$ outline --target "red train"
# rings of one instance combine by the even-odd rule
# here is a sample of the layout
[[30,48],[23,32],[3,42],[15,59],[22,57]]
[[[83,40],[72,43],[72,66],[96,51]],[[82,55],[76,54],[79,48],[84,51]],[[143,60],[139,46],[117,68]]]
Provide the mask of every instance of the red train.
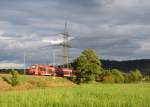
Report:
[[70,77],[75,76],[75,71],[71,69],[67,68],[62,68],[56,67],[45,65],[37,64],[33,64],[35,65],[31,65],[29,69],[29,74],[36,75],[48,75],[53,76],[66,77]]

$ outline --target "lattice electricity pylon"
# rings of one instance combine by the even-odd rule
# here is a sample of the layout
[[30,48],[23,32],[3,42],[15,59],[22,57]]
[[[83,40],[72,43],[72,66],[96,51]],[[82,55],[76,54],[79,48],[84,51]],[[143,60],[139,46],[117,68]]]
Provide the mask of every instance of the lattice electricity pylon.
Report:
[[[55,45],[55,46],[63,46],[63,52],[62,53],[64,54],[62,56],[63,57],[63,65],[68,65],[66,67],[69,68],[69,48],[71,48],[70,44],[69,44],[69,36],[71,35],[68,33],[68,29],[67,29],[67,22],[65,23],[65,29],[63,33],[58,33],[56,35],[59,35],[59,34],[63,35],[63,42]],[[65,66],[64,67],[65,67]]]
[[69,68],[69,64],[68,66],[69,62],[69,48],[71,47],[69,43],[69,38],[68,40],[69,36],[69,35],[67,27],[67,21],[65,24],[65,29],[64,33],[60,33],[63,35],[63,43],[59,45],[62,45],[63,47],[63,65],[67,65],[67,68]]

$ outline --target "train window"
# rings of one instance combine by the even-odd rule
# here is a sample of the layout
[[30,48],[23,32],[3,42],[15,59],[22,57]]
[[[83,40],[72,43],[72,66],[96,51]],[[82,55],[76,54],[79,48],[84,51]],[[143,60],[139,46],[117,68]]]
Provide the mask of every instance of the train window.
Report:
[[73,72],[64,72],[64,74],[71,74]]
[[35,69],[36,67],[37,66],[32,66],[32,69]]
[[52,70],[47,70],[50,72],[52,72]]
[[46,69],[44,68],[39,68],[41,72],[42,71],[46,71]]

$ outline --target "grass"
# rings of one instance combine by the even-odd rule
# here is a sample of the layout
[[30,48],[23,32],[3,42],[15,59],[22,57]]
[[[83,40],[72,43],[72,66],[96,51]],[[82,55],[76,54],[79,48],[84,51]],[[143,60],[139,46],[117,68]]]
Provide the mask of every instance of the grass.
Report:
[[148,83],[141,83],[137,84],[85,84],[77,86],[71,87],[58,87],[46,89],[36,89],[25,91],[13,91],[0,93],[0,107],[150,107],[150,84]]

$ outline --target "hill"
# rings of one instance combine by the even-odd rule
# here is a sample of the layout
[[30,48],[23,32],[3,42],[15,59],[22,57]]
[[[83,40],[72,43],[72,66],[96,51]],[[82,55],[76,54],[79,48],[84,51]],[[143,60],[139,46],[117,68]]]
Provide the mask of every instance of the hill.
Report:
[[146,75],[150,75],[150,59],[142,59],[140,60],[130,60],[122,61],[108,60],[101,60],[103,67],[103,68],[108,69],[118,69],[124,72],[130,72],[128,71],[139,69],[142,73]]

